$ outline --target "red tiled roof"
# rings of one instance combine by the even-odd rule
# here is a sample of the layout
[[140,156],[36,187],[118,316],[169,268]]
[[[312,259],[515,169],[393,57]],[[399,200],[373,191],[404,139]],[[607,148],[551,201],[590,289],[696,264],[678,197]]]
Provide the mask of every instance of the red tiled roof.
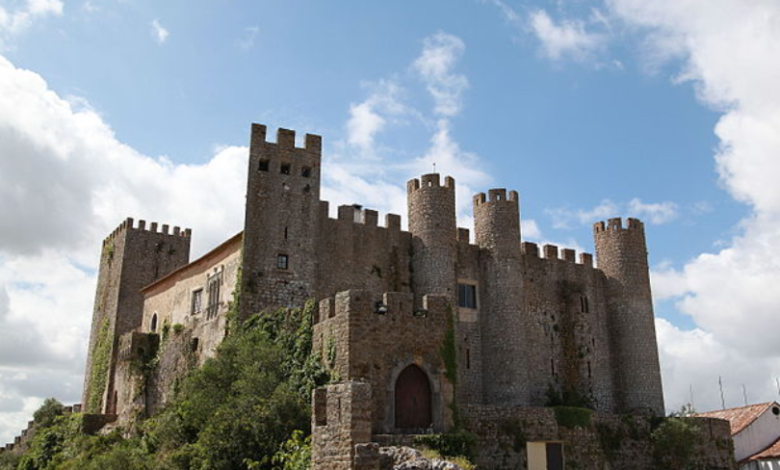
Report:
[[780,458],[780,437],[778,439],[763,450],[743,460],[740,464],[749,462],[750,461],[766,459]]
[[726,420],[730,423],[732,436],[737,434],[753,422],[771,406],[778,405],[774,402],[768,402],[764,403],[756,404],[740,407],[695,414],[694,417],[716,418]]

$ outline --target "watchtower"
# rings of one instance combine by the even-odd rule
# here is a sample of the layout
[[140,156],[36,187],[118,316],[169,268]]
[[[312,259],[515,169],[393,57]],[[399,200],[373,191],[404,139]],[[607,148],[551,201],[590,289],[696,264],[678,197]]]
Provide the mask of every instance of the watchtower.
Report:
[[457,252],[457,234],[455,200],[455,180],[451,177],[446,177],[442,186],[439,173],[425,174],[419,179],[412,179],[407,184],[407,191],[409,230],[413,236],[412,279],[415,295],[415,304],[420,307],[424,295],[431,294],[443,294],[454,300],[456,283],[455,268]]
[[654,319],[644,227],[641,221],[631,218],[627,219],[627,227],[623,227],[621,218],[612,218],[606,224],[602,221],[594,224],[594,234],[598,267],[606,277],[608,312],[612,350],[616,400],[620,412],[636,412],[663,415],[664,405]]
[[306,134],[303,148],[295,147],[295,131],[284,129],[278,129],[275,143],[266,141],[266,126],[253,123],[251,134],[242,267],[242,290],[241,315],[245,317],[263,310],[270,310],[280,307],[302,306],[316,291],[316,248],[318,236],[320,180],[321,136]]
[[191,230],[174,227],[171,232],[169,225],[162,225],[158,232],[158,223],[152,222],[148,229],[144,220],[140,220],[136,227],[132,218],[128,218],[103,241],[86,369],[83,403],[86,412],[113,414],[115,410],[114,387],[113,381],[117,357],[117,342],[119,337],[141,326],[143,317],[143,296],[140,289],[189,262]]
[[504,189],[491,189],[487,196],[482,192],[473,197],[476,241],[482,251],[481,310],[489,313],[482,316],[483,394],[487,402],[505,405],[527,404],[530,391],[529,387],[527,359],[532,356],[526,354],[525,349],[529,342],[529,328],[522,307],[522,278],[520,268],[521,245],[520,238],[519,198],[517,192]]

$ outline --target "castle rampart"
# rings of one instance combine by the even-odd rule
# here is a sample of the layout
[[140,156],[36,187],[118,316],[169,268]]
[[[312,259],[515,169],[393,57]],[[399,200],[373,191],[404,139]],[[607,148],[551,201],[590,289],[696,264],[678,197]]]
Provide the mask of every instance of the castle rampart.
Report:
[[[474,244],[469,229],[456,226],[455,181],[433,173],[407,182],[409,231],[402,230],[400,215],[379,213],[356,204],[339,206],[331,219],[329,203],[320,200],[322,140],[307,134],[302,147],[296,146],[294,131],[279,129],[274,143],[266,139],[266,126],[252,125],[248,167],[247,200],[244,231],[188,265],[191,231],[165,225],[123,222],[103,243],[84,398],[85,406],[110,417],[118,413],[123,425],[133,414],[155,412],[172,396],[175,380],[213,355],[226,334],[228,309],[236,288],[241,297],[239,320],[257,313],[272,315],[280,308],[299,308],[312,298],[320,303],[314,319],[313,351],[342,382],[314,395],[314,449],[325,468],[376,470],[377,454],[372,437],[449,430],[454,423],[454,409],[466,409],[480,423],[498,426],[497,410],[526,410],[561,403],[592,408],[602,414],[623,411],[660,415],[663,408],[644,230],[641,221],[613,219],[593,226],[598,266],[590,253],[521,241],[519,193],[500,188],[473,196]],[[160,338],[155,369],[142,379],[131,365]],[[572,436],[563,432],[549,436],[570,440]],[[518,411],[518,420],[537,412]]]

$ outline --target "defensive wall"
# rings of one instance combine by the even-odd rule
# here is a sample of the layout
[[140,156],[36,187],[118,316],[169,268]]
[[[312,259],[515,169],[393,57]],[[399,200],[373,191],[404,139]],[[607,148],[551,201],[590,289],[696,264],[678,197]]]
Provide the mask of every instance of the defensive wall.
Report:
[[322,300],[314,326],[313,351],[334,375],[344,381],[365,381],[373,387],[373,419],[371,428],[374,433],[392,433],[397,431],[395,385],[400,374],[412,365],[425,373],[430,389],[430,420],[415,431],[437,430],[442,432],[452,426],[452,409],[453,384],[448,380],[442,352],[449,324],[452,329],[452,321],[447,318],[453,313],[445,296],[427,295],[421,307],[416,308],[411,294],[390,292],[382,294],[354,290],[339,293],[335,297]]
[[[476,435],[475,462],[479,468],[497,469],[506,468],[546,468],[552,449],[565,463],[566,467],[582,470],[602,470],[606,468],[641,470],[654,470],[666,467],[658,461],[675,450],[659,448],[651,435],[664,422],[664,418],[591,412],[584,409],[508,407],[481,405],[460,406],[466,430]],[[380,443],[384,437],[371,432],[371,423],[376,422],[372,383],[359,381],[346,381],[314,390],[312,401],[312,470],[381,470]],[[709,470],[736,470],[729,423],[725,420],[702,418],[682,418],[694,427],[698,435],[689,468],[705,468]]]

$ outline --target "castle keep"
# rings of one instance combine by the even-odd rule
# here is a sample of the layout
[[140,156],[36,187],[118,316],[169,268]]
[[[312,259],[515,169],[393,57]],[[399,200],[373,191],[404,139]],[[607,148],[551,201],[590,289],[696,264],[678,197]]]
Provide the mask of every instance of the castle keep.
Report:
[[[265,126],[254,124],[251,133],[244,230],[199,259],[189,263],[190,231],[126,220],[104,241],[92,328],[83,403],[89,413],[117,415],[122,422],[137,412],[152,413],[170,397],[176,378],[213,355],[226,333],[226,316],[234,291],[241,294],[241,317],[302,305],[311,298],[320,303],[314,322],[314,350],[341,382],[316,391],[313,398],[313,448],[315,469],[377,468],[376,442],[413,434],[450,431],[459,419],[470,422],[488,449],[503,420],[511,418],[530,423],[525,437],[543,442],[568,442],[552,423],[544,406],[561,402],[590,407],[605,418],[619,412],[653,417],[664,413],[644,228],[638,219],[613,219],[593,225],[597,268],[591,254],[522,242],[518,192],[498,188],[473,196],[474,243],[468,229],[456,226],[455,180],[433,173],[407,182],[408,231],[402,230],[401,216],[388,214],[380,225],[378,212],[355,205],[339,206],[336,219],[329,217],[329,203],[320,200],[321,137],[306,134],[303,147],[296,147],[294,131],[279,129],[274,143],[268,140]],[[131,364],[155,349],[159,337],[173,338],[143,394]],[[532,466],[533,451],[518,447],[509,459]],[[485,454],[480,462],[487,467],[499,465]]]

